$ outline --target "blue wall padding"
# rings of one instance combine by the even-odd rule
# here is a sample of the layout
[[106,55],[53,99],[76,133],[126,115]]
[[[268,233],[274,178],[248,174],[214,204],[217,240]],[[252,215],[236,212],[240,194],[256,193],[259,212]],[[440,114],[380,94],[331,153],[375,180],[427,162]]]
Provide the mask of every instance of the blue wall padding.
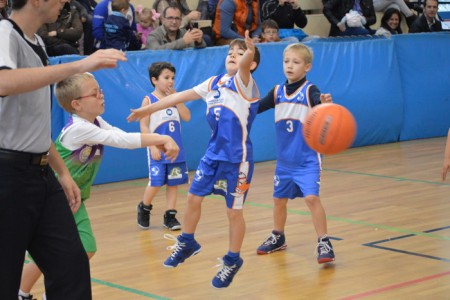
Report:
[[[334,102],[346,106],[353,114],[359,127],[353,147],[446,135],[450,122],[450,60],[448,54],[450,47],[450,34],[441,33],[396,36],[391,39],[375,38],[320,39],[307,42],[314,52],[313,66],[307,78],[317,85],[322,92],[332,94]],[[94,73],[105,94],[106,103],[103,117],[111,124],[129,132],[139,131],[139,123],[127,123],[126,119],[131,109],[139,107],[145,94],[153,90],[148,77],[148,66],[157,61],[169,61],[177,68],[175,88],[179,91],[190,88],[217,74],[225,72],[224,62],[228,49],[226,45],[198,50],[168,51],[149,51],[127,52],[128,62],[122,63],[115,69],[101,70]],[[103,183],[147,177],[146,149],[128,150],[107,147],[105,157],[95,183]],[[186,104],[191,110],[191,121],[182,123],[183,138],[189,170],[194,170],[205,150],[211,132],[205,120],[205,105],[203,101],[193,101]],[[263,97],[271,88],[285,80],[282,65],[282,55],[287,43],[258,44],[261,54],[261,63],[253,75]],[[257,117],[253,125],[251,136],[254,146],[255,161],[275,160],[275,139],[273,111],[267,111]],[[55,102],[52,109],[52,131],[55,139],[68,117]],[[65,56],[50,59],[52,64],[74,61],[82,58],[78,56]]]

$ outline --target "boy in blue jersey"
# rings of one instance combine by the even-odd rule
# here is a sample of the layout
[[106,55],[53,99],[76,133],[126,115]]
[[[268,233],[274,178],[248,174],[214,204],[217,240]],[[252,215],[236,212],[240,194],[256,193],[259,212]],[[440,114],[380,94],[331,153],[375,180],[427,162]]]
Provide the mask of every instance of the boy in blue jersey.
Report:
[[306,79],[307,72],[311,70],[313,54],[310,48],[300,43],[287,45],[284,51],[283,64],[283,69],[287,79],[285,83],[275,86],[260,102],[258,114],[275,107],[275,118],[277,142],[277,162],[274,179],[274,227],[272,233],[257,250],[257,254],[267,254],[287,248],[284,231],[287,215],[287,200],[303,196],[311,213],[313,224],[318,235],[317,256],[318,263],[324,263],[334,261],[335,257],[331,243],[327,235],[327,224],[325,212],[319,197],[321,165],[321,156],[307,145],[302,134],[303,123],[308,112],[316,105],[323,103],[328,103],[332,101],[330,94],[321,94],[318,88]]
[[[150,146],[157,146],[171,160],[175,160],[179,151],[178,146],[170,136],[157,134],[143,133],[127,133],[116,127],[112,126],[100,117],[104,110],[104,95],[93,75],[89,73],[81,73],[69,77],[57,83],[55,87],[55,95],[61,107],[72,115],[55,142],[56,148],[75,182],[81,190],[81,205],[74,215],[75,220],[82,244],[89,258],[96,253],[96,242],[91,226],[89,217],[84,202],[90,197],[90,190],[99,168],[103,155],[104,144],[112,147],[133,149]],[[27,298],[33,286],[40,277],[41,272],[35,263],[32,262],[24,266],[19,294],[24,299],[31,299],[31,297]]]
[[244,40],[240,39],[234,40],[230,43],[225,62],[227,73],[212,77],[191,89],[171,95],[156,103],[133,111],[127,120],[132,121],[159,110],[180,103],[203,98],[207,105],[207,120],[212,130],[212,134],[205,155],[201,160],[198,167],[188,195],[188,202],[183,221],[183,232],[176,240],[172,253],[164,263],[165,267],[172,268],[183,262],[189,257],[201,252],[201,246],[193,237],[200,218],[202,202],[205,196],[212,194],[219,194],[225,196],[229,223],[230,250],[223,258],[222,268],[213,279],[211,285],[216,288],[227,288],[243,264],[243,260],[240,256],[240,251],[245,233],[245,223],[242,210],[252,177],[253,169],[253,153],[249,133],[258,108],[259,93],[251,74],[257,67],[259,62],[259,53],[247,31]]
[[[137,225],[143,229],[148,229],[150,225],[150,212],[152,209],[152,201],[162,186],[167,185],[166,192],[166,211],[164,215],[164,227],[170,230],[177,230],[181,229],[181,225],[176,218],[176,204],[178,189],[178,185],[184,184],[188,182],[188,172],[185,160],[182,141],[180,118],[184,121],[190,121],[190,110],[182,103],[175,106],[164,109],[154,113],[150,116],[143,117],[140,121],[141,133],[155,133],[169,135],[175,140],[180,149],[179,155],[175,161],[172,161],[163,155],[157,147],[151,146],[147,148],[148,157],[149,179],[149,183],[145,190],[143,200],[137,207]],[[145,96],[142,102],[142,107],[158,102],[166,96],[174,93],[175,66],[167,62],[156,62],[151,65],[149,69],[150,82],[154,86],[155,90],[151,93]]]

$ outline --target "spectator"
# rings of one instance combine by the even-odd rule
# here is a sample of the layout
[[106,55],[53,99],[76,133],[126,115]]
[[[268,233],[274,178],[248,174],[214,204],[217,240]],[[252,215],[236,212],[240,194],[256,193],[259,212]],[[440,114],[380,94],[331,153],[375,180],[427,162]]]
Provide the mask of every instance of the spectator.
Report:
[[7,0],[0,0],[0,20],[8,18],[8,4]]
[[243,39],[246,30],[248,29],[254,42],[260,42],[259,37],[261,33],[261,22],[259,12],[259,7],[258,0],[220,0],[218,3],[213,27],[217,45],[222,45],[229,44],[234,39],[238,38]]
[[[112,0],[111,5],[112,9],[112,13],[108,16],[104,24],[105,27],[104,32],[104,39],[101,47],[108,48],[112,48],[124,51],[128,50],[131,43],[138,44],[137,38],[135,34],[131,28],[130,24],[127,18],[127,13],[129,10],[130,4],[128,0]],[[141,49],[140,45],[137,49]]]
[[95,50],[94,45],[94,39],[92,26],[94,9],[98,3],[94,0],[73,0],[76,1],[85,9],[87,13],[83,19],[83,14],[81,14],[81,19],[83,26],[83,34],[84,32],[83,41],[83,54],[88,55],[92,54]]
[[391,8],[395,8],[405,15],[408,26],[410,26],[415,19],[417,17],[407,5],[404,0],[373,0],[374,8],[376,12],[385,12],[387,9]]
[[148,35],[155,29],[156,29],[159,23],[160,14],[155,11],[157,10],[142,7],[141,5],[136,8],[136,15],[138,20],[137,27],[137,31],[140,36],[143,47],[145,47],[147,40]]
[[[375,12],[372,0],[323,0],[324,4],[323,13],[331,24],[329,36],[342,36],[363,35],[367,35],[372,33],[371,25],[375,24],[376,20]],[[349,23],[342,21],[347,14],[350,14]],[[357,21],[352,12],[350,13],[351,10],[357,12],[359,16]]]
[[178,6],[181,12],[182,16],[182,20],[180,24],[180,27],[184,27],[189,26],[190,22],[196,20],[200,20],[201,14],[199,11],[194,10],[190,10],[190,9],[186,1],[187,0],[156,0],[153,5],[153,9],[155,9],[159,14],[163,15],[164,12],[166,8],[170,6],[174,3]]
[[[112,0],[102,0],[94,9],[93,23],[92,24],[93,28],[94,44],[95,48],[99,49],[102,48],[101,43],[104,37],[104,23],[108,16],[112,11],[111,4]],[[129,20],[131,27],[134,32],[137,32],[135,17],[135,11],[134,7],[130,2],[130,8],[127,12],[127,19]]]
[[80,17],[75,6],[71,5],[70,0],[64,4],[56,22],[44,24],[39,30],[38,33],[42,38],[46,47],[47,54],[50,56],[54,56],[75,54],[79,54],[78,47],[78,40],[82,37],[83,29]]
[[307,18],[305,14],[301,8],[298,0],[266,0],[262,6],[261,11],[261,20],[263,21],[269,19],[276,21],[280,29],[292,29],[295,25],[300,28],[304,28],[307,24]]
[[442,27],[442,23],[436,18],[438,9],[438,0],[425,0],[423,10],[423,14],[418,17],[410,26],[409,33],[430,32],[443,31]]
[[375,35],[382,35],[388,38],[389,38],[394,34],[401,34],[402,32],[400,25],[401,23],[401,15],[399,10],[395,8],[391,7],[392,8],[389,8],[385,11],[381,20],[381,24],[380,28],[376,31]]
[[146,48],[154,50],[163,49],[179,50],[192,47],[197,48],[202,48],[207,46],[203,38],[203,32],[197,28],[187,30],[184,28],[180,28],[182,18],[180,9],[176,4],[172,4],[163,11],[162,24],[152,32],[150,34],[147,39],[147,43]]
[[299,42],[299,41],[296,37],[292,36],[286,37],[282,39],[280,38],[279,33],[279,29],[278,25],[275,21],[271,19],[266,19],[268,20],[263,21],[261,25],[261,43],[274,42],[286,41],[291,42]]

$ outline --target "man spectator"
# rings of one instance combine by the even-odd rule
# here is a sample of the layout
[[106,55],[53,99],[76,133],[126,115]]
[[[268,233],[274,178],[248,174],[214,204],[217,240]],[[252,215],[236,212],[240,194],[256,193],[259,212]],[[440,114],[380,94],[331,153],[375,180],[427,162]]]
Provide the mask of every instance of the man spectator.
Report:
[[148,35],[146,48],[154,50],[164,49],[179,50],[187,48],[203,48],[207,46],[203,38],[203,33],[199,28],[194,28],[187,30],[184,28],[180,28],[182,18],[181,9],[175,4],[171,4],[163,10],[162,24]]
[[83,33],[83,26],[78,12],[75,6],[68,1],[64,6],[60,13],[56,22],[44,24],[39,30],[38,33],[43,39],[48,56],[54,56],[75,54],[79,54],[78,47],[79,46],[78,42]]
[[268,19],[272,19],[277,23],[280,29],[292,29],[295,25],[300,28],[304,28],[307,24],[307,19],[305,14],[301,8],[298,0],[266,0],[262,6],[261,11],[261,20],[264,21]]
[[325,16],[331,24],[329,36],[333,37],[338,36],[366,35],[374,33],[370,26],[376,23],[376,17],[373,2],[373,0],[323,0],[324,5],[323,12]]
[[432,32],[439,31],[443,31],[442,24],[436,17],[438,9],[438,0],[425,0],[423,10],[423,14],[414,21],[410,27],[409,33]]

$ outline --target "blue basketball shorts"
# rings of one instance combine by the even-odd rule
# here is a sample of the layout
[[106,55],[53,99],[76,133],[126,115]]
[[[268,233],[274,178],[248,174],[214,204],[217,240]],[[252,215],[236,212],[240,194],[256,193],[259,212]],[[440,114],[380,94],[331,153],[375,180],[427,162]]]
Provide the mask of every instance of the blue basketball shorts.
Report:
[[231,209],[242,209],[249,189],[252,177],[254,166],[254,162],[231,163],[223,161],[216,161],[203,157],[200,162],[190,188],[189,192],[194,195],[201,196],[206,196],[212,194],[217,194],[225,197],[227,207]]
[[293,199],[297,197],[304,197],[310,195],[319,196],[320,186],[320,169],[317,164],[309,167],[304,167],[300,168],[295,166],[288,166],[277,163],[274,178],[274,189],[273,198],[284,198]]
[[189,179],[187,167],[185,162],[166,164],[168,163],[161,163],[152,161],[149,166],[149,181],[148,186],[157,187],[166,185],[171,186],[175,186],[183,184],[188,183]]

